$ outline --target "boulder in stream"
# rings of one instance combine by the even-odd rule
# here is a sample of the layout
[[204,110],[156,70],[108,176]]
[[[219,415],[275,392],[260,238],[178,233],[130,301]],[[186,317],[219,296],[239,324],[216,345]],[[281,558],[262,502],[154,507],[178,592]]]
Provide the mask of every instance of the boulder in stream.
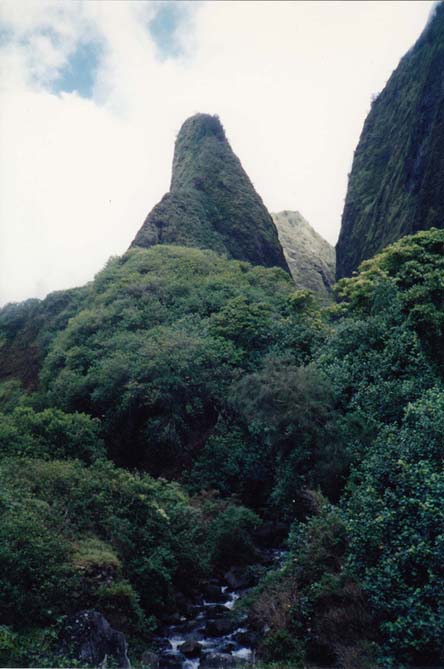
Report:
[[228,618],[219,618],[221,619],[209,620],[205,627],[205,632],[208,636],[213,637],[219,637],[227,635],[234,631],[237,627],[237,623],[233,620]]
[[218,585],[210,583],[205,586],[204,591],[205,599],[210,601],[215,602],[221,603],[227,601],[228,597],[226,593],[222,592],[222,588]]
[[224,579],[233,590],[238,590],[245,589],[254,585],[255,583],[255,579],[254,574],[251,569],[244,568],[240,567],[232,567],[229,571],[224,574]]
[[225,653],[209,653],[203,657],[199,665],[199,669],[230,669],[238,667],[239,663],[238,659],[233,656],[233,655]]
[[154,652],[150,651],[145,651],[142,655],[141,660],[141,664],[144,669],[159,669],[160,663],[160,658],[158,654]]
[[234,640],[241,645],[246,647],[253,648],[257,647],[260,640],[260,635],[256,632],[246,629],[236,632],[233,636]]
[[192,658],[198,657],[202,651],[202,646],[198,641],[194,640],[188,640],[181,644],[178,649],[181,653],[187,657]]
[[183,657],[179,655],[170,654],[166,654],[160,657],[160,669],[182,669],[183,663]]
[[121,632],[114,630],[100,612],[93,610],[84,610],[67,618],[61,632],[60,643],[60,652],[82,663],[91,664],[96,667],[100,665],[109,657],[119,668],[126,669],[131,667],[127,653],[128,647],[125,637]]

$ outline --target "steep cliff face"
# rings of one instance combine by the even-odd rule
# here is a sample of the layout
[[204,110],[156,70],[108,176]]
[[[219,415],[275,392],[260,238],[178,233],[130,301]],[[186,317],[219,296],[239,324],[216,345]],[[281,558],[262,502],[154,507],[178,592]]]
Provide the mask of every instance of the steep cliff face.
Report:
[[299,212],[286,210],[272,215],[278,231],[280,241],[289,267],[297,288],[304,288],[314,291],[324,298],[330,295],[332,285],[335,281],[335,249],[315,231]]
[[403,236],[423,229],[444,227],[444,3],[436,5],[434,14],[416,44],[403,58],[382,92],[373,103],[363,129],[353,162],[337,248],[337,278],[350,275],[362,261]]
[[212,249],[231,258],[248,261],[254,264],[279,267],[288,270],[275,225],[271,217],[231,148],[218,117],[204,114],[196,114],[184,123],[176,140],[170,191],[150,213],[130,246],[148,247],[158,244],[173,244]]

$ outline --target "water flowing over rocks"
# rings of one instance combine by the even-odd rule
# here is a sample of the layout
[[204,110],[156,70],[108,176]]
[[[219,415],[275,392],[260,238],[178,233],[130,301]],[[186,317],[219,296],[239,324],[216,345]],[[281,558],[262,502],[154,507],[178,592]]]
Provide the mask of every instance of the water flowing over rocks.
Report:
[[[143,665],[148,669],[234,669],[240,667],[251,667],[255,660],[255,647],[259,640],[258,634],[247,628],[247,614],[235,611],[235,605],[250,588],[255,585],[254,572],[247,568],[231,567],[220,581],[213,580],[205,586],[200,600],[183,607],[185,614],[178,617],[170,624],[166,624],[154,642],[158,653],[146,653],[146,659],[150,661]],[[284,551],[275,549],[264,553],[264,563],[276,566],[283,557]]]

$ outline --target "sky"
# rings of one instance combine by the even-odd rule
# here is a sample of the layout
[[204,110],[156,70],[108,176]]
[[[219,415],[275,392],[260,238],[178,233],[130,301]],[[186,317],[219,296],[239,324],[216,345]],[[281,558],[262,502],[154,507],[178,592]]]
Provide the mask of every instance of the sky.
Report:
[[400,59],[418,38],[434,3],[427,1],[250,1],[128,1],[0,0],[0,304],[45,296],[48,292],[80,285],[93,278],[110,256],[124,253],[147,214],[169,188],[175,136],[184,120],[196,112],[219,114],[232,147],[270,211],[297,210],[332,244],[336,243],[353,154],[373,97],[379,93]]

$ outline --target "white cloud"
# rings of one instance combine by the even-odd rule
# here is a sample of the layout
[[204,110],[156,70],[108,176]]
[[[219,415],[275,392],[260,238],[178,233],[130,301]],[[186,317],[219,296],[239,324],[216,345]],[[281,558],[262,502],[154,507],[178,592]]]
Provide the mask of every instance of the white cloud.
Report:
[[[44,295],[51,290],[80,284],[91,278],[111,254],[124,252],[149,211],[168,188],[174,139],[183,119],[199,110],[219,114],[234,149],[270,210],[299,209],[324,237],[334,242],[338,233],[347,174],[372,93],[379,92],[399,59],[420,33],[432,2],[274,2],[224,2],[190,3],[188,19],[182,23],[177,36],[186,50],[182,58],[161,60],[147,26],[157,7],[156,3],[106,2],[66,2],[26,3],[1,3],[1,22],[14,37],[0,52],[0,302]],[[56,95],[49,89],[78,45],[92,39],[103,48],[91,101],[72,93]]]

